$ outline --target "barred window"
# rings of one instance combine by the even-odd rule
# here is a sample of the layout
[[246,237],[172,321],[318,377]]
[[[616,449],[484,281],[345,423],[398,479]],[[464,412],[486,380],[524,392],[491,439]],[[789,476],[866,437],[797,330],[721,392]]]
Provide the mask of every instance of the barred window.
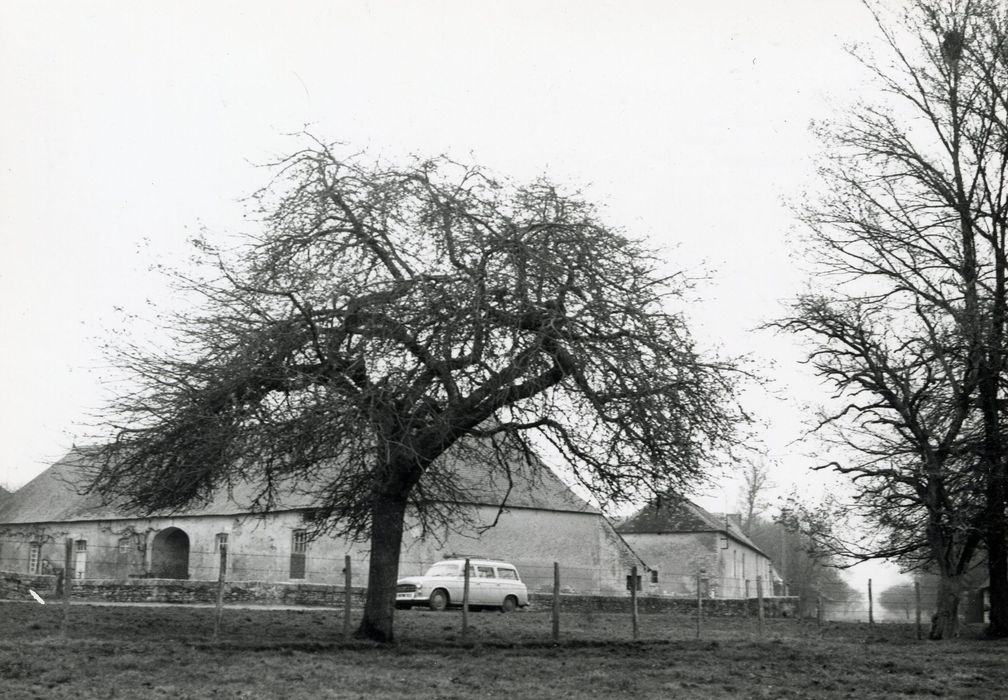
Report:
[[293,551],[297,553],[306,553],[308,542],[307,530],[294,530],[293,535]]
[[226,549],[228,545],[228,533],[218,533],[216,536],[216,548],[219,552],[222,548]]

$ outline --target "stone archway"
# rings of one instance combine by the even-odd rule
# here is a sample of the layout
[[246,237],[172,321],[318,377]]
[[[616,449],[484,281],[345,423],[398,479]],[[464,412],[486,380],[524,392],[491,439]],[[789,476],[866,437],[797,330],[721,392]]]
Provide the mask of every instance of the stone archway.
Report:
[[151,575],[156,578],[188,579],[189,575],[188,571],[190,544],[188,535],[182,530],[176,527],[170,527],[158,532],[153,539],[151,557]]

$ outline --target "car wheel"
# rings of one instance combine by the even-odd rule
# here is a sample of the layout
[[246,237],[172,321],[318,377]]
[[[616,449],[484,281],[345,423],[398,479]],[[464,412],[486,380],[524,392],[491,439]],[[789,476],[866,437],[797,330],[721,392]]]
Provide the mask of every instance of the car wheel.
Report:
[[433,610],[438,611],[442,611],[446,609],[449,602],[449,598],[447,592],[442,589],[437,589],[431,593],[429,601],[429,607]]
[[518,606],[517,599],[513,596],[507,596],[504,600],[501,606],[501,612],[506,613],[513,612]]

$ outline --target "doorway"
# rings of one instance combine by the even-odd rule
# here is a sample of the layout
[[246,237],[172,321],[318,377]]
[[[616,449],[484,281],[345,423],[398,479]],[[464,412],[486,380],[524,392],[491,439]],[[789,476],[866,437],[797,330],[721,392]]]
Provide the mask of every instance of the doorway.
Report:
[[190,543],[188,535],[182,530],[176,527],[169,527],[157,533],[152,543],[151,564],[151,575],[156,578],[183,579],[188,579],[189,575],[188,570]]

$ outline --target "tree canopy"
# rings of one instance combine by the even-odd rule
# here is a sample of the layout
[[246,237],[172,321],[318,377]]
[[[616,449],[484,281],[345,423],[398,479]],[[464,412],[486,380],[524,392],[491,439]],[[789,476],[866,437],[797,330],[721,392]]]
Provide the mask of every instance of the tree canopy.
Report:
[[565,459],[574,478],[605,503],[695,484],[711,460],[732,445],[742,415],[734,400],[737,378],[733,364],[701,358],[682,316],[671,307],[684,293],[685,279],[658,274],[663,264],[643,243],[604,223],[593,205],[544,179],[521,186],[443,158],[390,166],[311,139],[307,147],[274,164],[274,180],[253,198],[262,231],[230,251],[199,244],[212,274],[183,278],[186,287],[202,296],[201,306],[174,319],[172,344],[158,352],[122,346],[116,356],[140,387],[115,401],[108,424],[114,433],[93,476],[93,488],[144,512],[182,507],[239,478],[257,485],[261,510],[271,509],[280,484],[309,485],[317,501],[310,515],[318,528],[371,541],[368,599],[359,635],[390,641],[395,583],[405,510],[444,523],[454,516],[455,485],[441,455],[450,449],[490,470],[509,470],[515,455],[529,457],[542,440]]

